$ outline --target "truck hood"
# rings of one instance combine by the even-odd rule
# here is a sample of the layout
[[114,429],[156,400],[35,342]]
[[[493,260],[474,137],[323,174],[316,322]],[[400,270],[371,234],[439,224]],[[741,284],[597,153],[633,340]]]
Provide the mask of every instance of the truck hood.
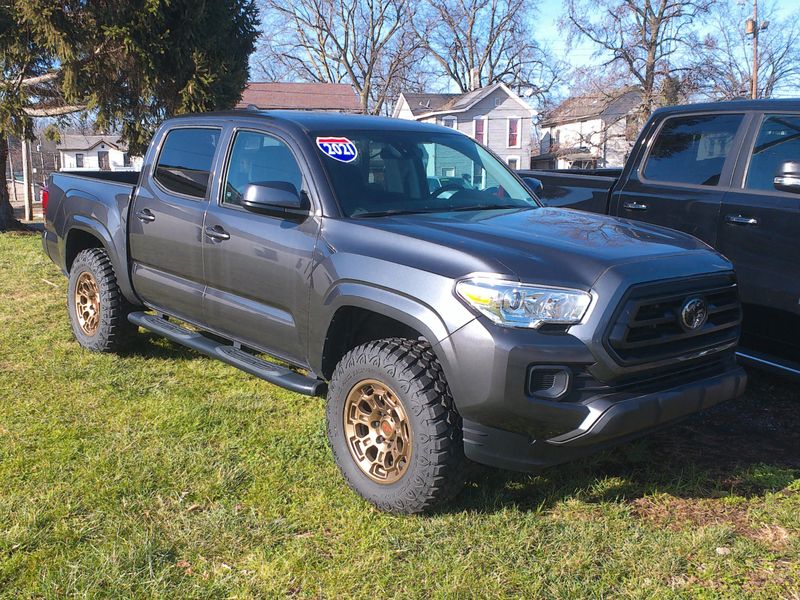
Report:
[[[662,259],[671,255],[697,254],[698,262],[714,263],[712,269],[731,268],[728,262],[704,243],[690,235],[648,224],[567,209],[537,208],[533,209],[417,214],[379,218],[365,222],[370,228],[420,241],[415,248],[403,248],[407,259],[417,253],[427,255],[423,262],[443,275],[459,277],[471,272],[492,268],[526,281],[571,287],[589,288],[606,270],[624,263]],[[441,247],[441,264],[431,263],[431,245]],[[387,235],[384,239],[388,241],[395,236]]]

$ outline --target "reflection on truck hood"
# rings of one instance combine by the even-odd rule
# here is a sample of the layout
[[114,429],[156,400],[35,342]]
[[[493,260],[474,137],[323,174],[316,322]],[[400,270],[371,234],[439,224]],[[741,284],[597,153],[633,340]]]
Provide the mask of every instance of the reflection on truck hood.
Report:
[[[610,217],[564,209],[539,208],[535,209],[416,214],[371,219],[362,223],[369,228],[418,240],[424,243],[404,248],[405,262],[417,255],[425,265],[411,265],[434,270],[445,276],[461,276],[472,270],[484,270],[490,265],[503,266],[524,281],[533,281],[557,285],[590,287],[605,270],[617,264],[691,252],[714,256],[716,263],[725,263],[707,245],[691,236],[661,227]],[[441,258],[431,257],[431,244],[442,247]],[[397,252],[397,240],[392,239],[393,252]]]

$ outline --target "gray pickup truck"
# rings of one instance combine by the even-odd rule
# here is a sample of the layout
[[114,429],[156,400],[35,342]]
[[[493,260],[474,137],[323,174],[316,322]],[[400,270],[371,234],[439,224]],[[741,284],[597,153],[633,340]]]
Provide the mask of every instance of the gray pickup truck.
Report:
[[47,253],[69,278],[68,311],[78,343],[93,351],[117,351],[141,327],[283,387],[308,395],[327,395],[327,434],[336,461],[350,487],[383,510],[405,513],[420,512],[454,496],[460,488],[463,458],[505,468],[530,471],[566,461],[638,435],[742,393],[747,378],[734,359],[741,318],[735,274],[727,259],[689,235],[654,226],[541,205],[516,174],[467,136],[433,125],[373,117],[306,113],[240,111],[174,118],[165,122],[154,136],[140,175],[124,173],[53,174],[42,242]]

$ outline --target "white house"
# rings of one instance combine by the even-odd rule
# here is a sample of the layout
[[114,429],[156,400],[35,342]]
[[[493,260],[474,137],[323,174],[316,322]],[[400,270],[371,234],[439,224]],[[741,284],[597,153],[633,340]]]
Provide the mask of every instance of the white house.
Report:
[[141,169],[143,159],[139,156],[129,156],[127,145],[114,135],[86,135],[62,134],[59,146],[60,163],[62,171],[96,170],[123,171],[137,171]]
[[638,134],[638,123],[636,112],[641,103],[641,92],[634,88],[626,88],[610,93],[573,97],[566,100],[546,115],[539,123],[541,137],[538,154],[531,158],[532,168],[553,169],[622,167]]
[[455,129],[472,137],[494,152],[515,169],[529,168],[531,149],[531,129],[533,109],[503,83],[497,83],[492,85],[461,94],[401,93],[394,107],[393,117],[434,123]]

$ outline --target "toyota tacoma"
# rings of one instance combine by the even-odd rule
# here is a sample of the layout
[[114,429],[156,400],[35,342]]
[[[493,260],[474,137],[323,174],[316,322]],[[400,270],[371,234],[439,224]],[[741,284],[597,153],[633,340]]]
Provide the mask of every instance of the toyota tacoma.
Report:
[[420,512],[452,498],[461,487],[464,458],[503,468],[534,472],[640,435],[742,393],[747,378],[734,357],[742,320],[735,275],[727,259],[692,236],[649,224],[543,206],[515,173],[470,137],[439,126],[376,117],[271,111],[235,111],[173,118],[163,123],[152,140],[141,172],[57,173],[51,176],[43,242],[45,251],[69,278],[67,305],[74,335],[85,349],[106,352],[122,348],[140,327],[300,394],[326,396],[327,434],[334,458],[349,486],[381,509],[402,513]]

